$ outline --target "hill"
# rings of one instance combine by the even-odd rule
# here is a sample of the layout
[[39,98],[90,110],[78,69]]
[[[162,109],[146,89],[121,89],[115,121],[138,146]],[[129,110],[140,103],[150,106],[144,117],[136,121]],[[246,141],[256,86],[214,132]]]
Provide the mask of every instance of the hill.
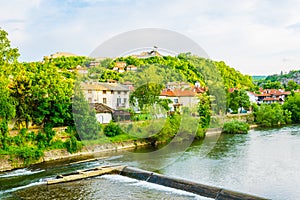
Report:
[[266,77],[265,80],[268,81],[268,80],[272,82],[279,82],[283,85],[287,85],[287,83],[291,80],[292,80],[298,84],[300,84],[300,70],[293,70],[289,71],[289,72],[285,74],[281,73],[282,74],[277,74],[271,75]]

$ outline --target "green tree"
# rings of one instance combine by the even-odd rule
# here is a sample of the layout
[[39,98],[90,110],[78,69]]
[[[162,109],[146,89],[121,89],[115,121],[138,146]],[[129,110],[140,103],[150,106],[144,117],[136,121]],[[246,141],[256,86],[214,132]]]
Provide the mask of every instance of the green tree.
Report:
[[162,81],[163,79],[158,71],[157,66],[151,65],[147,66],[145,66],[145,67],[140,73],[136,73],[135,84],[136,89],[131,93],[130,98],[130,102],[132,105],[137,106],[143,111],[148,111],[150,107],[157,103],[162,102],[159,100],[159,96],[163,88]]
[[283,88],[283,87],[280,82],[276,81],[273,82],[269,80],[263,84],[263,89],[279,89]]
[[76,130],[78,134],[82,140],[90,140],[97,139],[99,135],[100,130],[100,126],[96,118],[96,114],[95,111],[89,104],[86,100],[80,87],[79,83],[75,83],[75,93],[73,98],[72,99],[72,106],[73,116],[75,124]]
[[200,100],[198,104],[198,112],[200,119],[200,124],[202,128],[206,128],[205,129],[209,127],[211,118],[211,102],[210,97],[206,94],[204,94],[199,97]]
[[1,66],[6,63],[10,64],[16,62],[20,54],[19,53],[17,48],[13,48],[10,46],[10,42],[8,38],[7,39],[8,34],[6,31],[0,28],[0,66]]
[[291,112],[287,110],[283,110],[283,106],[279,104],[275,103],[271,104],[263,104],[259,106],[257,111],[254,113],[255,117],[255,121],[262,126],[269,127],[281,125],[291,123]]
[[291,118],[294,124],[295,123],[300,123],[300,94],[298,93],[292,93],[292,95],[288,96],[288,98],[285,102],[283,106],[284,109],[291,113]]
[[299,86],[295,81],[291,80],[289,80],[287,84],[286,89],[288,91],[293,91],[298,89],[299,87]]
[[241,108],[241,107],[247,110],[248,110],[250,106],[250,102],[249,97],[246,92],[245,90],[234,90],[233,92],[229,92],[227,96],[227,108],[228,108],[232,109],[234,113],[237,113],[239,108]]

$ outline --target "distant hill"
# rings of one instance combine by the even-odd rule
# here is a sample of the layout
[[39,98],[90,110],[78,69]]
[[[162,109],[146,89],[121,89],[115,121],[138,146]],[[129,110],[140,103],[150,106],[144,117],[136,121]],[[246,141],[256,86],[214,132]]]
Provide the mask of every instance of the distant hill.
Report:
[[291,70],[290,72],[283,74],[284,73],[278,74],[276,74],[268,76],[264,79],[267,81],[275,82],[279,82],[283,85],[285,85],[289,82],[288,81],[292,80],[296,82],[298,84],[300,84],[300,70]]
[[267,76],[258,75],[254,75],[253,77],[252,75],[252,80],[255,81],[261,80],[266,78]]

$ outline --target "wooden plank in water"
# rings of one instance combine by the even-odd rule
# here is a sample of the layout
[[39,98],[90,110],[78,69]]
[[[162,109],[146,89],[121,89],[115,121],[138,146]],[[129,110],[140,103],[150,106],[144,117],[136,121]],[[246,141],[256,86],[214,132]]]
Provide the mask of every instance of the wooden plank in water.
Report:
[[58,175],[56,179],[48,180],[47,183],[48,185],[60,183],[67,182],[84,179],[86,178],[98,176],[106,174],[117,173],[119,173],[125,167],[123,166],[117,165],[119,166],[100,166],[95,168],[84,170],[78,170],[77,172],[63,175]]

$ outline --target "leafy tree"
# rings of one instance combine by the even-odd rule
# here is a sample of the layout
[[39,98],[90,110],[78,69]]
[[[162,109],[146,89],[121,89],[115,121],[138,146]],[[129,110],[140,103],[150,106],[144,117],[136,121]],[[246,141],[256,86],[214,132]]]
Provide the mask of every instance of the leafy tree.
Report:
[[277,81],[273,82],[269,80],[267,82],[263,84],[263,89],[279,89],[283,88],[283,87],[280,82]]
[[20,123],[24,121],[26,122],[26,128],[28,128],[28,124],[31,119],[30,113],[31,113],[33,104],[32,106],[32,88],[30,76],[25,70],[23,70],[17,74],[14,78],[13,82],[11,86],[11,95],[14,99],[15,104],[16,108],[16,114],[17,122]]
[[198,104],[198,113],[200,117],[200,123],[203,129],[204,128],[208,128],[210,124],[211,116],[211,102],[210,97],[206,94],[204,94],[199,97],[200,100]]
[[20,55],[17,48],[13,48],[10,46],[10,42],[8,38],[7,39],[8,34],[6,31],[0,28],[0,66],[1,66],[6,63],[8,64],[15,63]]
[[288,91],[293,91],[298,89],[299,87],[299,86],[295,81],[291,80],[289,80],[287,84],[286,89]]
[[288,98],[285,102],[283,106],[283,108],[287,111],[291,113],[291,119],[293,122],[294,123],[299,123],[300,121],[300,94],[298,93],[292,93],[292,95],[288,96]]
[[131,93],[130,98],[130,103],[133,105],[137,106],[136,104],[137,102],[140,109],[140,110],[145,111],[149,110],[150,107],[157,103],[161,102],[158,98],[163,88],[163,84],[160,84],[162,79],[161,74],[157,72],[157,67],[153,65],[149,65],[144,68],[140,73],[136,73],[135,85],[136,89]]
[[262,126],[268,127],[277,126],[279,125],[291,123],[291,112],[287,110],[283,110],[282,105],[275,103],[271,104],[263,104],[259,106],[257,111],[254,113],[255,117],[255,121]]
[[76,83],[75,92],[74,96],[72,100],[72,105],[73,117],[75,124],[76,129],[78,134],[82,140],[90,140],[97,139],[99,135],[100,127],[98,122],[96,118],[96,114],[94,109],[90,107],[89,103],[87,101],[84,96],[82,91],[80,88],[79,83]]
[[239,108],[241,108],[241,107],[247,110],[250,106],[250,102],[249,97],[246,92],[245,90],[234,90],[233,92],[229,93],[228,94],[227,103],[227,107],[233,110],[234,113],[237,113]]

